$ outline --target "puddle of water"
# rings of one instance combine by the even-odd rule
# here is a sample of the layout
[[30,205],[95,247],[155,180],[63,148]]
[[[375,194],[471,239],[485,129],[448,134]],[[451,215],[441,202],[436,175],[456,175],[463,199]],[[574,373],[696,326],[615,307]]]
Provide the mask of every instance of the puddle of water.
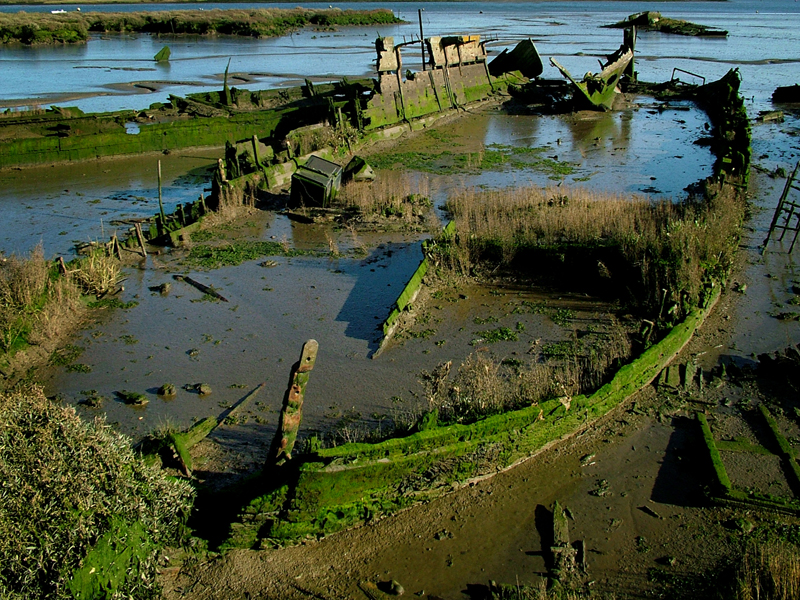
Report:
[[[800,269],[796,256],[800,248],[796,247],[791,255],[788,251],[791,243],[790,234],[780,243],[775,235],[764,252],[763,247],[775,209],[785,184],[785,178],[771,178],[765,174],[754,172],[751,176],[752,215],[744,231],[740,247],[747,261],[739,283],[746,284],[747,288],[728,313],[729,319],[726,329],[732,332],[730,343],[722,348],[709,348],[699,361],[707,368],[715,365],[720,358],[742,364],[753,364],[758,354],[775,351],[800,343],[800,327],[796,321],[776,319],[773,315],[783,312],[798,312],[797,307],[787,303],[794,297],[793,285],[800,282]],[[780,166],[789,174],[800,157],[798,137],[800,130],[800,110],[787,108],[784,123],[755,123],[752,128],[753,164],[772,172]]]
[[[136,438],[166,419],[185,428],[193,419],[220,414],[222,405],[233,403],[260,382],[269,383],[258,399],[273,411],[279,409],[292,363],[297,359],[302,343],[312,337],[320,342],[320,352],[307,397],[304,427],[322,428],[323,414],[334,401],[347,408],[355,404],[366,413],[381,397],[375,398],[375,389],[393,390],[399,385],[397,368],[385,362],[367,360],[377,345],[378,328],[403,285],[417,267],[421,254],[418,243],[387,243],[366,260],[314,258],[275,258],[276,267],[264,268],[256,261],[207,273],[190,273],[191,277],[218,290],[229,302],[201,302],[202,293],[155,268],[151,258],[145,268],[133,271],[125,284],[124,301],[137,300],[138,307],[114,313],[106,324],[86,331],[75,343],[87,349],[77,361],[92,366],[91,374],[58,372],[48,384],[49,391],[62,393],[74,402],[82,397],[81,391],[91,388],[108,397],[121,388],[147,392],[151,404],[140,410],[112,400],[103,407],[110,421],[119,423],[120,429]],[[156,389],[167,381],[179,386],[203,382],[211,384],[214,393],[206,398],[181,390],[175,400],[165,401],[156,397]],[[171,293],[164,297],[148,289],[171,280]],[[371,366],[363,375],[353,376],[366,365]]]
[[215,166],[222,149],[212,148],[170,154],[111,159],[73,164],[0,171],[0,208],[4,217],[0,235],[0,247],[7,253],[26,253],[41,241],[47,256],[71,254],[75,243],[94,241],[107,241],[115,230],[127,231],[127,226],[117,227],[109,224],[112,220],[150,217],[158,211],[157,162],[162,162],[162,194],[166,212],[172,212],[178,204],[193,201],[209,186],[209,169]]
[[[575,185],[614,194],[637,194],[676,200],[686,196],[685,188],[712,174],[713,157],[708,147],[695,144],[696,139],[707,136],[707,115],[690,103],[674,103],[670,109],[658,110],[653,100],[639,97],[630,109],[606,113],[583,111],[572,114],[547,116],[529,115],[511,115],[501,111],[475,115],[401,142],[391,153],[400,154],[401,163],[406,153],[439,154],[445,147],[454,154],[498,151],[510,157],[511,162],[499,168],[471,169],[467,166],[459,170],[444,163],[451,155],[442,156],[443,170],[456,173],[433,176],[431,183],[438,205],[443,203],[449,190],[456,186],[493,188],[529,185],[536,186]],[[571,168],[571,174],[562,175],[549,168],[530,164],[543,159]],[[528,154],[513,154],[520,149]]]

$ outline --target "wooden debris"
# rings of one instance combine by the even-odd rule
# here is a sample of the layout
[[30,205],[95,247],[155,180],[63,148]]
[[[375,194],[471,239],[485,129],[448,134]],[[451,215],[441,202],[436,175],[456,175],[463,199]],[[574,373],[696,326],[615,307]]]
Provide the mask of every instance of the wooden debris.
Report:
[[639,510],[649,515],[658,519],[662,518],[655,510],[650,507],[646,505],[639,506]]
[[259,385],[236,404],[220,416],[220,426],[224,425],[236,415],[240,411],[244,410],[249,404],[267,384],[264,382]]
[[571,578],[577,569],[577,552],[570,542],[568,519],[565,511],[558,501],[555,501],[553,509],[553,546],[550,548],[553,556],[553,573],[558,580],[564,582]]
[[316,340],[311,339],[304,344],[299,361],[293,365],[288,388],[285,394],[277,430],[269,451],[267,462],[267,467],[280,466],[292,458],[291,454],[295,444],[302,417],[302,411],[305,389],[310,377],[310,373],[314,366],[318,350],[318,344]]
[[136,222],[135,227],[136,234],[140,245],[142,255],[145,257],[147,256],[146,246],[145,245],[145,241],[142,233],[141,224]]
[[224,302],[228,302],[228,300],[212,288],[201,283],[187,276],[178,275],[174,275],[173,278],[177,281],[183,281],[191,285],[205,294],[212,296]]

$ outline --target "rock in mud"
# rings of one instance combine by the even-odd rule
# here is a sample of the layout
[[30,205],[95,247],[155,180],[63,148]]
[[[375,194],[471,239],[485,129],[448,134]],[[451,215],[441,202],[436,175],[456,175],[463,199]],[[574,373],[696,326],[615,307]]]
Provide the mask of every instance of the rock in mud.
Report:
[[177,390],[175,385],[171,383],[166,383],[159,387],[158,392],[157,392],[159,396],[168,397],[168,398],[175,397],[177,393]]
[[602,479],[597,482],[595,489],[591,490],[588,494],[600,497],[602,497],[613,494],[610,490],[610,484],[606,479]]
[[403,595],[405,590],[401,584],[395,580],[391,580],[389,587],[389,593],[393,595],[398,596]]
[[120,390],[115,393],[127,404],[135,406],[142,406],[146,405],[149,401],[146,396],[140,393],[124,390]]
[[91,393],[77,404],[85,406],[89,408],[99,408],[106,398],[102,396],[95,393]]
[[197,393],[201,396],[206,396],[211,394],[212,390],[210,385],[206,383],[198,383],[196,384],[188,384],[184,385],[184,389],[188,391],[193,391]]

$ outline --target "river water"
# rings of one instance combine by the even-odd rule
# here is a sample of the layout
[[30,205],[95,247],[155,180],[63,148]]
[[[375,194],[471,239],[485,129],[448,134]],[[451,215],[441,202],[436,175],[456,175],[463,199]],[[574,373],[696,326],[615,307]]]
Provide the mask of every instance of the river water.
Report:
[[[733,0],[726,2],[604,2],[502,2],[338,3],[333,6],[344,9],[389,8],[407,22],[394,26],[342,28],[334,33],[306,29],[278,39],[243,39],[228,37],[186,37],[138,35],[94,35],[87,44],[63,47],[3,47],[0,51],[0,106],[50,105],[54,103],[80,106],[86,112],[145,108],[152,102],[165,101],[170,92],[178,95],[219,88],[228,58],[236,87],[261,88],[293,84],[304,78],[336,79],[342,76],[370,76],[374,57],[373,41],[377,34],[408,40],[419,34],[418,9],[422,8],[424,35],[478,33],[491,41],[487,48],[496,52],[525,38],[533,39],[546,65],[543,77],[561,78],[547,59],[554,57],[574,74],[597,70],[597,58],[620,47],[621,30],[599,28],[645,8],[669,16],[728,30],[729,38],[678,38],[655,33],[641,33],[637,46],[638,71],[644,81],[668,80],[676,66],[714,81],[732,67],[739,67],[743,76],[743,91],[758,110],[767,107],[772,89],[800,81],[800,32],[796,26],[800,4],[789,0]],[[267,7],[294,8],[296,4],[215,3],[189,4],[120,4],[83,6],[83,11],[132,11]],[[169,63],[156,65],[152,57],[166,44],[173,50]],[[75,5],[24,6],[25,11],[75,10]],[[0,6],[1,12],[18,12],[22,6]],[[408,68],[417,69],[412,56],[407,56]]]

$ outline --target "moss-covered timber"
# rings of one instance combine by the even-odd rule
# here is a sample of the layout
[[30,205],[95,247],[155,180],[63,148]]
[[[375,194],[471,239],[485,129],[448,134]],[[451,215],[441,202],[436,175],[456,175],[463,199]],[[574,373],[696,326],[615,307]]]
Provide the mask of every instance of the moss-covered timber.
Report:
[[[707,490],[707,497],[712,503],[749,508],[759,508],[789,514],[800,515],[800,502],[795,498],[780,497],[751,490],[744,491],[735,488],[730,480],[719,450],[733,449],[723,442],[716,442],[705,414],[697,412],[697,418],[711,463],[713,478]],[[773,435],[781,453],[781,457],[788,465],[790,473],[789,479],[793,488],[797,490],[798,470],[795,453],[780,431],[777,424],[766,407],[762,405],[759,409]],[[764,449],[756,446],[756,453],[762,453]],[[744,449],[736,447],[736,452]]]
[[132,33],[210,35],[220,34],[253,37],[272,37],[284,35],[307,26],[323,29],[332,29],[339,26],[393,24],[403,22],[388,9],[363,10],[319,9],[268,9],[255,8],[249,9],[180,10],[176,11],[100,12],[71,12],[63,14],[37,13],[0,13],[0,44],[46,45],[85,42],[91,33]]
[[558,400],[552,400],[520,410],[489,417],[468,425],[458,424],[427,429],[408,436],[373,444],[349,444],[297,457],[282,469],[264,475],[264,493],[251,501],[241,514],[241,522],[234,523],[227,545],[235,547],[255,547],[263,540],[294,541],[309,536],[319,536],[361,523],[411,504],[440,495],[455,485],[502,470],[530,457],[552,444],[588,427],[653,380],[684,346],[712,308],[719,295],[718,289],[710,297],[706,306],[695,310],[660,342],[620,370],[610,382],[591,395],[573,397],[568,409]]
[[[140,126],[138,134],[126,134],[124,119],[119,119],[117,115],[107,117],[102,115],[95,117],[118,123],[111,131],[80,135],[35,137],[7,140],[0,144],[0,168],[5,167],[80,161],[115,156],[133,155],[198,147],[222,146],[226,142],[250,136],[255,132],[265,135],[271,134],[285,116],[293,114],[294,108],[254,112],[222,117],[180,119],[168,122]],[[80,124],[69,120],[68,125],[79,129]]]

